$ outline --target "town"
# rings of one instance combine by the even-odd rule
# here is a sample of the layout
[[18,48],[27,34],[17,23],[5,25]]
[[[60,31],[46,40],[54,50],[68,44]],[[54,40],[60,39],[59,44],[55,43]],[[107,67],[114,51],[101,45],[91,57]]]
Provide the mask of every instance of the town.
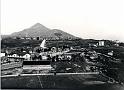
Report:
[[[120,58],[116,58],[116,56],[114,56],[115,51],[114,50],[116,49],[110,49],[111,46],[116,47],[120,47],[119,44],[115,43],[112,44],[105,40],[90,41],[87,46],[81,47],[81,45],[77,46],[71,46],[72,44],[70,46],[65,44],[65,43],[63,45],[65,46],[59,46],[61,41],[61,43],[65,42],[63,40],[51,40],[43,39],[40,45],[31,49],[31,47],[20,48],[16,49],[18,48],[9,51],[9,49],[4,50],[2,50],[6,52],[1,53],[1,74],[3,77],[11,75],[19,76],[28,75],[38,75],[47,74],[45,75],[51,74],[55,75],[65,73],[71,74],[72,73],[80,73],[99,74],[103,74],[107,77],[106,82],[109,82],[116,83],[114,82],[123,83],[119,80],[121,79],[115,78],[118,76],[116,68],[118,68],[118,66],[117,64],[122,62],[122,59]],[[55,42],[56,42],[56,46],[51,47],[47,47],[47,43],[50,42],[48,43]],[[103,47],[110,48],[105,51],[106,50],[101,50],[105,48]],[[112,75],[109,71],[111,67]],[[66,42],[70,41],[72,40],[68,39],[68,41],[66,39]],[[20,41],[21,39],[21,38],[19,39]],[[18,41],[18,38],[16,38],[17,39]]]
[[124,0],[1,0],[1,35],[0,39],[1,43],[1,51],[0,55],[1,63],[1,76],[0,74],[1,82],[1,89],[5,90],[12,89],[20,90],[21,89],[44,89],[48,90],[50,89],[54,90],[58,89],[63,90],[110,90],[124,90]]
[[[124,79],[123,80],[124,71],[123,73],[124,51],[124,43],[117,40],[111,41],[113,40],[106,40],[84,39],[77,37],[71,35],[60,30],[55,29],[51,30],[47,30],[47,28],[42,25],[38,23],[26,30],[12,34],[9,36],[2,36],[1,41],[1,72],[2,84],[2,88],[51,88],[68,87],[77,88],[82,88],[84,84],[92,83],[93,84],[101,84],[106,85],[106,83],[109,84],[116,84],[123,85]],[[39,28],[43,29],[39,33]],[[60,84],[59,80],[64,80]],[[36,35],[34,34],[37,30],[38,33]],[[78,84],[76,84],[78,79],[79,83]],[[18,86],[18,83],[21,83],[20,86]],[[29,79],[30,76],[33,79]],[[83,84],[79,82],[82,82],[83,80]],[[71,84],[70,82],[71,79]],[[68,84],[66,83],[69,82]],[[33,84],[34,86],[31,85]]]

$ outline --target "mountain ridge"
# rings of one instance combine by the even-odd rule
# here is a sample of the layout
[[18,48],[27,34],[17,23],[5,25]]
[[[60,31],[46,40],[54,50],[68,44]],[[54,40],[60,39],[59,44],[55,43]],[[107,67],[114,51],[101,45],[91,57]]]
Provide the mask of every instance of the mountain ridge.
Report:
[[13,37],[15,36],[18,37],[38,37],[36,36],[41,37],[47,37],[45,38],[50,37],[54,38],[58,37],[54,34],[57,33],[61,33],[61,38],[71,38],[76,39],[77,37],[68,33],[58,29],[52,29],[48,28],[43,25],[39,23],[37,23],[32,26],[28,28],[18,32],[15,32],[9,35]]

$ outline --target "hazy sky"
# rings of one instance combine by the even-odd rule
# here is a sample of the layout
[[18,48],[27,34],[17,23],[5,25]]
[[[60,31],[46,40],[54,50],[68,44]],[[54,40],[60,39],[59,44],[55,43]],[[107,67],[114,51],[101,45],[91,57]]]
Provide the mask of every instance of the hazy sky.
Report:
[[109,39],[116,40],[116,39],[124,42],[124,0],[1,0],[1,33],[4,34],[11,34],[11,33],[20,31],[26,28],[28,28],[38,22],[49,28],[54,29],[60,29],[76,36],[78,36],[84,38],[104,39]]

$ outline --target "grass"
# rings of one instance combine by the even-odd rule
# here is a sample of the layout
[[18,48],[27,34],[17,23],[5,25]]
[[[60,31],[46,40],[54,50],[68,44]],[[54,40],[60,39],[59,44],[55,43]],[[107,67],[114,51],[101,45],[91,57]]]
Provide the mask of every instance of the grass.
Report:
[[[84,87],[84,84],[82,84],[86,82],[99,81],[105,81],[106,79],[98,75],[56,75],[58,76],[50,75],[46,75],[42,76],[39,76],[39,79],[38,76],[25,76],[9,77],[3,77],[1,78],[1,82],[2,88],[80,88]],[[40,83],[42,83],[42,86],[44,87],[41,87]],[[85,86],[87,86],[86,83]],[[40,78],[40,82],[39,80]]]

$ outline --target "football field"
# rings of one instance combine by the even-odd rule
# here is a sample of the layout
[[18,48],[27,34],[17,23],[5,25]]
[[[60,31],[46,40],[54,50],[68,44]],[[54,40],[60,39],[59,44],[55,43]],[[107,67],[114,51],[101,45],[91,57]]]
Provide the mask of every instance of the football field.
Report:
[[110,84],[106,83],[107,79],[99,75],[92,74],[86,75],[80,74],[77,74],[73,75],[39,75],[25,76],[21,76],[7,77],[3,77],[1,78],[1,82],[2,88],[6,89],[10,88],[8,89],[14,89],[12,88],[19,89],[52,89],[50,88],[55,89],[69,89],[67,88],[71,89],[74,88],[72,89],[77,89],[79,88],[87,90],[123,90],[124,88],[124,86]]

